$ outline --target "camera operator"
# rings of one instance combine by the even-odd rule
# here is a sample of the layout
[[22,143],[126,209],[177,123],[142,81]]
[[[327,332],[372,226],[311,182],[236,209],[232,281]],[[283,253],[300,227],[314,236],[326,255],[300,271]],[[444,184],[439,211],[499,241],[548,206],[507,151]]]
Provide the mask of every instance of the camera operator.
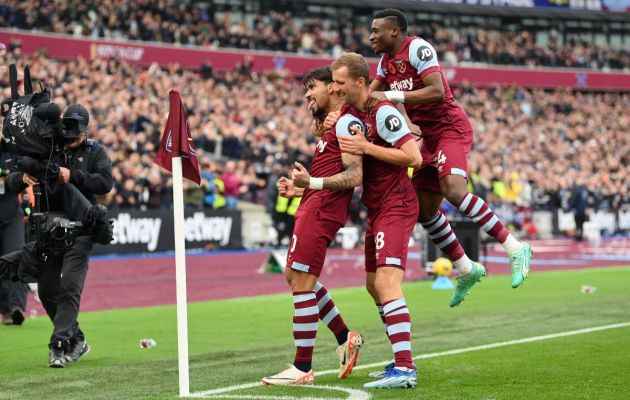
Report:
[[[10,193],[7,188],[5,182],[10,172],[13,168],[12,161],[12,156],[4,150],[4,145],[0,141],[0,254],[4,254],[21,249],[24,244],[24,223],[18,197],[15,193]],[[0,280],[0,313],[2,313],[2,325],[21,325],[24,321],[24,313],[26,306],[28,289],[26,284],[21,282],[15,282],[8,280]]]
[[[58,166],[57,184],[53,188],[44,188],[39,204],[43,211],[57,212],[79,207],[95,209],[101,215],[95,217],[94,224],[87,227],[90,234],[77,236],[68,248],[55,248],[39,260],[40,265],[26,265],[36,271],[39,295],[44,307],[54,326],[49,345],[49,366],[55,368],[64,368],[67,362],[76,362],[90,350],[77,320],[82,292],[87,272],[89,255],[94,243],[108,244],[112,239],[110,226],[105,217],[107,211],[105,207],[97,204],[97,195],[104,195],[111,190],[113,183],[111,162],[104,149],[99,143],[87,139],[88,111],[80,105],[72,104],[65,111],[62,117],[64,146],[63,151],[52,155],[49,165]],[[8,181],[12,191],[20,191],[27,185],[40,185],[39,180],[27,173],[19,172],[10,175]],[[31,253],[27,251],[28,244],[22,252],[21,263],[36,263]]]

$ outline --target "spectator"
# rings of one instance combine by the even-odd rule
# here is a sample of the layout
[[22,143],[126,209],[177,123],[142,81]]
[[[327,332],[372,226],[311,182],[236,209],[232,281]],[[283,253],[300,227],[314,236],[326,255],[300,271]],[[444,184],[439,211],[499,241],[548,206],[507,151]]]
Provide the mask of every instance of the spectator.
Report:
[[[293,159],[308,167],[316,140],[304,134],[311,117],[303,101],[302,84],[285,74],[274,72],[242,74],[231,71],[213,71],[212,77],[204,81],[196,71],[181,70],[176,66],[151,65],[147,68],[116,61],[76,59],[62,62],[49,59],[40,53],[26,58],[18,48],[9,46],[8,54],[0,57],[0,65],[31,63],[35,79],[54,85],[55,101],[63,107],[69,102],[78,102],[92,110],[93,127],[92,137],[104,144],[113,165],[114,190],[103,199],[110,208],[146,208],[169,207],[171,203],[171,178],[152,163],[166,117],[163,111],[168,109],[168,97],[163,95],[173,88],[179,89],[189,114],[189,122],[203,171],[214,173],[215,191],[204,185],[203,206],[222,207],[215,200],[209,201],[207,196],[221,190],[221,174],[220,169],[224,164],[229,171],[231,206],[240,199],[266,204],[273,212],[276,198],[271,193],[278,175],[285,172]],[[454,95],[468,112],[475,129],[475,145],[470,158],[471,188],[487,201],[495,188],[504,195],[503,201],[515,214],[517,209],[552,209],[564,202],[567,209],[574,182],[582,175],[593,207],[600,209],[618,209],[630,204],[630,140],[627,134],[630,129],[630,95],[626,93],[606,93],[497,87],[480,88],[464,85],[454,90]],[[0,94],[4,98],[10,97],[10,89],[4,88]],[[220,157],[225,148],[230,149],[231,158]],[[476,30],[471,37],[484,36]]]
[[224,171],[221,175],[221,180],[223,181],[225,189],[226,207],[227,210],[234,210],[237,208],[238,200],[240,195],[240,191],[241,181],[239,177],[236,173],[236,163],[231,160],[226,163]]
[[[154,41],[178,44],[294,52],[338,56],[342,49],[357,52],[366,56],[374,56],[368,41],[369,25],[358,25],[362,15],[336,20],[315,16],[306,10],[296,15],[281,9],[270,9],[267,17],[257,13],[214,13],[214,6],[195,2],[162,2],[158,8],[152,0],[124,0],[103,3],[95,0],[87,0],[75,7],[73,2],[55,0],[11,1],[0,6],[0,26],[63,33],[81,37]],[[563,46],[556,30],[550,30],[547,44],[538,43],[534,31],[524,30],[510,31],[489,29],[485,27],[467,26],[446,27],[434,22],[410,25],[409,33],[423,37],[433,44],[445,64],[470,63],[606,69],[630,69],[630,52],[627,47],[618,49],[590,42],[576,35],[565,35]],[[213,76],[212,65],[204,62],[200,72],[204,80]]]

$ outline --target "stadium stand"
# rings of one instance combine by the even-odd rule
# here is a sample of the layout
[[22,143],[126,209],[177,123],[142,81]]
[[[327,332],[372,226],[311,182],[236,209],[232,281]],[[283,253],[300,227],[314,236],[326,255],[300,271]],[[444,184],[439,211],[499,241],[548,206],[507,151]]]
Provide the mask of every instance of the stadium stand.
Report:
[[[81,37],[150,41],[190,45],[257,50],[268,50],[337,56],[345,50],[358,52],[366,56],[374,56],[368,41],[370,21],[365,18],[332,19],[318,16],[303,8],[299,12],[295,7],[273,8],[253,12],[237,6],[233,8],[200,2],[157,3],[149,0],[134,1],[124,0],[102,2],[90,0],[76,4],[64,1],[38,0],[25,1],[11,0],[0,6],[0,26],[70,34]],[[557,67],[618,69],[630,69],[630,35],[621,38],[622,43],[609,44],[597,36],[598,27],[593,26],[590,33],[583,30],[561,34],[557,28],[516,26],[508,31],[504,26],[490,27],[483,20],[466,23],[451,22],[451,26],[446,26],[442,20],[412,22],[409,31],[433,43],[443,62],[453,64],[478,63]]]
[[[237,164],[226,190],[243,201],[264,204],[272,215],[276,196],[272,185],[280,175],[289,175],[293,160],[308,166],[316,142],[307,134],[305,121],[311,119],[303,102],[303,89],[296,73],[277,66],[272,72],[256,68],[248,50],[279,50],[286,54],[337,55],[346,50],[374,56],[367,40],[371,11],[370,7],[296,6],[297,2],[245,3],[164,2],[115,0],[102,2],[86,1],[79,4],[55,0],[8,1],[0,5],[0,26],[95,39],[104,38],[124,45],[127,41],[162,42],[180,49],[199,44],[203,49],[228,48],[246,50],[244,58],[230,69],[217,69],[208,58],[193,70],[179,65],[144,65],[117,58],[55,59],[40,51],[25,57],[18,42],[8,43],[8,53],[0,59],[0,65],[31,63],[36,79],[54,84],[57,103],[80,102],[93,112],[92,136],[106,145],[114,164],[115,189],[102,201],[113,209],[154,209],[168,207],[172,200],[170,177],[163,174],[152,162],[164,122],[168,90],[174,87],[181,89],[202,168],[202,187],[186,186],[185,201],[188,210],[226,207],[225,166],[229,159]],[[475,142],[470,162],[471,189],[492,204],[505,220],[519,228],[528,210],[570,210],[572,193],[583,184],[589,191],[589,206],[596,210],[618,210],[630,208],[630,144],[625,134],[630,128],[630,94],[626,91],[599,92],[581,89],[582,72],[575,72],[576,86],[570,89],[468,84],[463,80],[453,86],[455,96],[468,113],[475,127]],[[449,14],[426,12],[426,8],[410,14],[410,31],[432,42],[444,64],[472,66],[505,65],[526,70],[535,67],[573,67],[584,71],[629,70],[630,64],[628,21],[606,13],[549,13],[533,24],[526,18],[537,10],[479,12],[459,7]],[[350,215],[354,223],[361,223],[365,217],[357,200]],[[330,18],[330,12],[354,18]]]
[[[315,142],[306,134],[304,121],[310,119],[303,101],[303,88],[297,79],[277,73],[255,74],[243,66],[231,71],[193,71],[155,65],[145,68],[114,60],[76,60],[64,62],[38,55],[29,60],[36,78],[56,85],[55,96],[62,102],[79,102],[92,110],[94,121],[92,135],[107,146],[114,165],[115,189],[105,202],[112,207],[156,208],[168,203],[170,194],[169,181],[152,162],[165,117],[162,110],[167,109],[165,93],[173,86],[181,86],[204,173],[204,189],[208,190],[211,181],[223,172],[223,159],[237,159],[236,173],[240,182],[240,199],[263,204],[267,202],[267,182],[273,174],[288,173],[291,162],[296,159],[308,166]],[[630,126],[630,96],[626,93],[599,93],[502,87],[478,88],[463,85],[454,92],[473,120],[476,136],[471,162],[475,191],[495,201],[543,209],[567,206],[567,196],[574,184],[582,180],[591,191],[593,205],[605,208],[617,208],[630,203],[630,144],[625,136]],[[15,47],[2,61],[3,65],[15,57],[23,64],[26,60]],[[191,207],[203,207],[205,192],[189,202]],[[194,189],[190,188],[190,199],[195,198]]]

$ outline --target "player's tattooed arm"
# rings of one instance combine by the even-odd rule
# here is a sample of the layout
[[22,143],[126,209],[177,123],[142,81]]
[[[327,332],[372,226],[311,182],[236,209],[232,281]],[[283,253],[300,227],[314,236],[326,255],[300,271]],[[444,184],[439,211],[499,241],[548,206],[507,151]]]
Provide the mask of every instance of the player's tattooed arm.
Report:
[[391,164],[416,168],[421,167],[422,158],[418,146],[414,140],[405,141],[400,148],[388,148],[367,141],[356,126],[351,128],[357,135],[338,138],[342,151],[357,155],[361,154],[368,155],[377,159]]
[[362,156],[355,155],[347,153],[342,153],[341,157],[342,159],[342,163],[345,169],[344,171],[333,176],[324,178],[323,185],[323,189],[342,190],[353,188],[361,184],[363,175],[362,162]]
[[[362,156],[342,153],[342,163],[345,169],[344,171],[330,177],[311,177],[308,171],[304,166],[297,162],[294,163],[294,168],[292,172],[292,183],[297,188],[325,189],[338,190],[345,190],[361,185],[363,175],[362,162]],[[314,187],[316,179],[320,181],[319,187]]]

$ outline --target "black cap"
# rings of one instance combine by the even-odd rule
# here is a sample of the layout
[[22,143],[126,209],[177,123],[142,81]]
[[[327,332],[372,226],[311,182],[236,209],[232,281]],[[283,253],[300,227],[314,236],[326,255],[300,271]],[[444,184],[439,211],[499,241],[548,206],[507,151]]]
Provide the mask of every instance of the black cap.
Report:
[[[66,109],[62,116],[63,124],[77,136],[80,134],[78,133],[86,132],[89,121],[89,113],[84,107],[79,104],[70,104]],[[66,132],[65,136],[68,137],[68,133]],[[79,129],[72,129],[77,128]]]

